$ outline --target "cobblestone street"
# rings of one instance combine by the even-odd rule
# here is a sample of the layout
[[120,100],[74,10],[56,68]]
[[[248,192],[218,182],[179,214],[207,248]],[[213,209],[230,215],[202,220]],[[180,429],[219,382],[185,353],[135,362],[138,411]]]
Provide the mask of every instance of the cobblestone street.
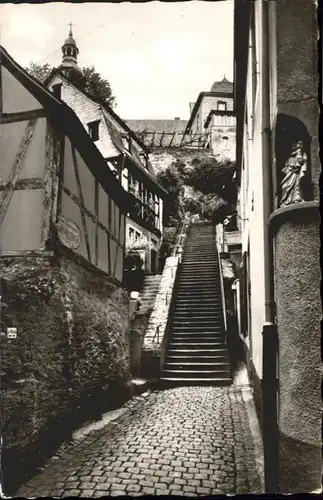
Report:
[[254,446],[245,403],[240,388],[202,387],[179,387],[167,390],[149,392],[135,398],[125,404],[120,415],[102,428],[69,443],[65,443],[45,466],[40,474],[32,479],[18,491],[18,495],[31,497],[42,496],[85,496],[90,497],[128,495],[175,495],[196,496],[212,494],[247,493],[260,491],[260,481],[257,471]]

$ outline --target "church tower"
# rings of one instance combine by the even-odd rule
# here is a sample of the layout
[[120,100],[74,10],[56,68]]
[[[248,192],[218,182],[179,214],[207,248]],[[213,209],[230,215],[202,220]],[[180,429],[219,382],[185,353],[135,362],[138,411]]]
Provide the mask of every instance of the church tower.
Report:
[[72,23],[70,23],[70,29],[69,34],[64,43],[62,47],[62,52],[63,56],[62,58],[62,62],[59,68],[66,76],[71,76],[72,73],[80,75],[82,74],[82,70],[78,67],[77,58],[79,51],[74,38],[73,39],[72,27]]

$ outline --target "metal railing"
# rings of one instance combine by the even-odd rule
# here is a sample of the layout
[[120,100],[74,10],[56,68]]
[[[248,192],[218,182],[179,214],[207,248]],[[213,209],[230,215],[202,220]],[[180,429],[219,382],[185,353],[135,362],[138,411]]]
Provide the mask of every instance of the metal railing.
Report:
[[226,305],[225,298],[224,281],[222,267],[221,261],[219,248],[217,248],[218,261],[219,269],[220,282],[221,292],[221,300],[222,304],[223,318],[225,330],[226,333],[227,331],[227,320]]
[[176,239],[177,240],[173,250],[172,255],[174,257],[182,252],[183,248],[183,244],[185,240],[186,235],[186,231],[190,223],[190,218],[185,218],[183,222],[180,230]]
[[[172,253],[172,257],[176,257],[176,256],[181,254],[187,231],[187,229],[190,223],[190,218],[186,218],[183,222],[177,237],[175,246]],[[161,324],[156,326],[155,334],[152,339],[152,342],[155,343],[155,342],[159,343],[159,339],[160,331]],[[167,292],[165,296],[165,305],[171,305],[172,301],[172,293]],[[174,270],[171,268],[172,278],[174,277],[173,274]]]

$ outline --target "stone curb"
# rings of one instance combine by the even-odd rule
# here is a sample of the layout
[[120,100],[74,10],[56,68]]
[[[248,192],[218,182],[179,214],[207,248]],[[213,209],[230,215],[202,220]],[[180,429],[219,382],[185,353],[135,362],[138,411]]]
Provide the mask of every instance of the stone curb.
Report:
[[124,384],[123,388],[128,392],[127,396],[129,400],[133,397],[141,394],[149,389],[149,383],[146,379],[138,378],[134,378],[128,382]]

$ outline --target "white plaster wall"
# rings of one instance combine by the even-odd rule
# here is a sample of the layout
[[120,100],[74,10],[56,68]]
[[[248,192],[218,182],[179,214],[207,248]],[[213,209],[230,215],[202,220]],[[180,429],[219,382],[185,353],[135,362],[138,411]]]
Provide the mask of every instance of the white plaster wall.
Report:
[[[264,199],[262,166],[263,162],[262,151],[262,92],[259,84],[256,99],[254,113],[251,105],[253,100],[251,84],[251,65],[249,60],[249,68],[248,72],[249,82],[247,89],[247,125],[245,129],[244,146],[244,158],[245,166],[242,171],[241,186],[241,193],[242,217],[249,220],[242,221],[242,250],[247,252],[249,240],[250,250],[250,271],[251,293],[251,333],[250,331],[251,357],[257,373],[260,378],[262,377],[262,331],[265,320],[265,287],[264,272],[265,268],[264,259],[264,237],[263,204]],[[258,24],[257,35],[258,54],[261,53],[261,40],[259,36],[259,15],[257,2],[255,7]],[[261,62],[259,58],[259,83],[261,79]]]
[[[211,131],[211,150],[214,156],[219,160],[230,159],[231,161],[235,161],[236,155],[236,137],[235,130],[233,131],[223,127],[222,130],[215,126],[212,126]],[[224,139],[225,136],[229,139]]]
[[204,123],[211,110],[216,110],[218,101],[227,102],[227,110],[232,111],[234,107],[233,102],[233,98],[222,97],[212,96],[204,96],[201,100],[199,108],[192,123],[191,128],[192,133],[201,133],[205,132]]

